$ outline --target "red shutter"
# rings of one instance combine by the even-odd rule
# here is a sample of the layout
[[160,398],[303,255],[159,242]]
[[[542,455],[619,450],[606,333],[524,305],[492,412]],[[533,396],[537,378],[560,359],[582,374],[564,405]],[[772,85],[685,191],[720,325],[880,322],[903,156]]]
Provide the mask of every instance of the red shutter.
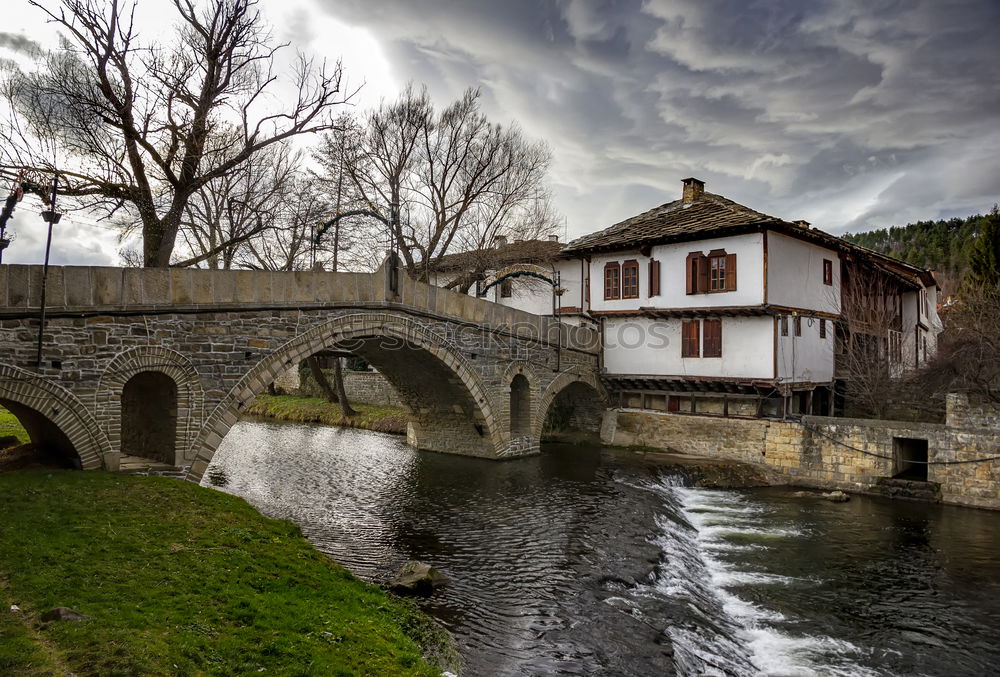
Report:
[[691,295],[697,293],[698,267],[698,261],[701,257],[701,252],[692,252],[688,254],[686,261],[686,294]]
[[660,262],[656,260],[650,260],[649,265],[649,297],[658,296],[660,293]]
[[700,322],[696,320],[682,322],[682,357],[700,357],[699,344],[699,336]]
[[726,257],[726,291],[735,291],[737,288],[737,269],[736,254],[728,254]]
[[703,357],[722,357],[722,351],[721,320],[716,319],[714,320],[705,320],[703,324],[704,342]]

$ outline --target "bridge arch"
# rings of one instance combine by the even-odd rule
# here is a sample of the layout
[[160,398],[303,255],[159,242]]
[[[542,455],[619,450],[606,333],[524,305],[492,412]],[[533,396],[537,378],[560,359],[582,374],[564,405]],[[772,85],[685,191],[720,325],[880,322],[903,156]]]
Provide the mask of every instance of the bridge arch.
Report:
[[498,413],[487,388],[477,372],[446,336],[410,317],[391,312],[362,312],[337,317],[318,325],[287,342],[255,365],[231,390],[209,416],[195,440],[196,457],[188,475],[188,480],[199,481],[225,435],[238,419],[240,412],[282,372],[321,350],[338,349],[354,352],[376,367],[390,382],[406,403],[410,416],[408,440],[414,446],[440,451],[463,444],[465,453],[495,458],[504,443],[498,424]]
[[82,470],[94,470],[109,466],[113,453],[109,440],[82,402],[69,391],[51,380],[29,371],[9,365],[0,364],[0,404],[11,411],[26,429],[33,442],[52,445],[63,455],[70,457]]
[[546,431],[546,422],[552,423],[549,417],[554,408],[563,407],[565,410],[558,412],[567,420],[556,422],[570,428],[594,435],[599,433],[603,411],[607,405],[608,400],[606,392],[594,373],[590,370],[578,367],[573,367],[556,376],[541,394],[533,423],[533,431],[537,439],[541,439]]
[[123,433],[123,397],[127,385],[140,375],[149,373],[160,374],[170,379],[176,388],[172,414],[176,422],[176,437],[171,459],[161,459],[180,466],[193,444],[202,424],[205,395],[199,374],[189,360],[179,352],[162,346],[139,346],[125,351],[115,356],[105,368],[100,378],[95,396],[98,421],[107,432],[110,439],[119,441],[119,453],[129,450],[124,448],[125,440]]

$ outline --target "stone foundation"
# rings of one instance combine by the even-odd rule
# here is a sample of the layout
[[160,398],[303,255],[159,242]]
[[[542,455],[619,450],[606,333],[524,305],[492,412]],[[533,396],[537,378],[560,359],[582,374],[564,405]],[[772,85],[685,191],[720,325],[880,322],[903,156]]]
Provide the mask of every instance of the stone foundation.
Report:
[[906,443],[927,444],[927,483],[939,492],[941,502],[1000,510],[1000,458],[970,464],[963,461],[1000,456],[1000,429],[993,422],[1000,413],[996,408],[983,405],[970,406],[963,395],[950,395],[947,424],[918,423],[806,416],[799,421],[729,418],[625,409],[607,414],[601,437],[616,445],[638,445],[752,463],[768,470],[774,482],[875,494],[884,493],[884,480],[901,472],[900,447]]

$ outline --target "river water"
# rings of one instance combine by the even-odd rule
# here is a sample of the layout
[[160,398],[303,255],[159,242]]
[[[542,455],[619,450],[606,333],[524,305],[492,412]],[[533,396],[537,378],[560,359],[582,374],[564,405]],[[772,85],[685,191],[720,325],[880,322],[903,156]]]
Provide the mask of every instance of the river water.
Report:
[[372,432],[305,425],[245,421],[234,427],[219,449],[205,481],[247,499],[267,515],[294,520],[317,547],[365,579],[378,581],[410,558],[432,563],[453,581],[423,605],[454,634],[465,662],[463,675],[1000,675],[1000,513],[860,497],[843,504],[793,497],[787,489],[720,490],[685,487],[681,478],[623,452],[582,446],[550,445],[539,456],[503,463],[410,450],[401,438]]

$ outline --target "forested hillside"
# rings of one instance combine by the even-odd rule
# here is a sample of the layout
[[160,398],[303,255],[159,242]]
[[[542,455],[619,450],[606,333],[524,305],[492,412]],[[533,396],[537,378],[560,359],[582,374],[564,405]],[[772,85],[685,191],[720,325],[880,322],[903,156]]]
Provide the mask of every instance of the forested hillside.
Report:
[[843,235],[844,239],[859,245],[935,271],[945,293],[953,293],[967,270],[970,256],[975,240],[987,217],[982,214],[969,217],[935,221],[922,221],[901,226],[894,226],[861,233]]

